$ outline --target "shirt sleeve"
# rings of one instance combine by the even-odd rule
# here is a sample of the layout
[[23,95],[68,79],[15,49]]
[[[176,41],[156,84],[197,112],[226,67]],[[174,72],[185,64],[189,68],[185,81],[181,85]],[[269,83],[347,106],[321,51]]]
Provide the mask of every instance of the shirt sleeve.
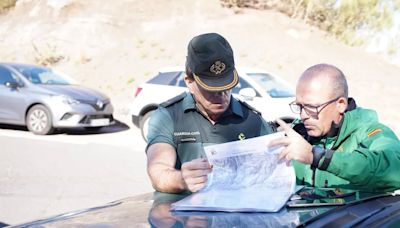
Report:
[[146,149],[146,153],[149,146],[156,143],[167,143],[175,147],[176,147],[173,138],[174,124],[172,119],[168,111],[168,110],[163,107],[160,106],[154,113],[151,117],[149,122],[147,138],[148,139],[148,143]]

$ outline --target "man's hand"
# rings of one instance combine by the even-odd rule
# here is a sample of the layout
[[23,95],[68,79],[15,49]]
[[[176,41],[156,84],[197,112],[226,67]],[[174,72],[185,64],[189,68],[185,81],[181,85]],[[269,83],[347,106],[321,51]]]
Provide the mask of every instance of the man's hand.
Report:
[[195,192],[199,190],[204,187],[206,182],[207,182],[207,176],[212,170],[212,166],[208,163],[207,159],[202,158],[198,158],[193,160],[189,162],[184,163],[181,168],[182,176],[187,187],[191,192]]
[[276,121],[280,126],[283,130],[287,136],[277,139],[273,140],[267,147],[282,146],[286,146],[283,150],[280,155],[280,159],[284,158],[287,160],[296,160],[306,164],[311,164],[313,160],[312,145],[307,142],[304,138],[291,128],[291,126],[287,124],[281,119],[277,119]]

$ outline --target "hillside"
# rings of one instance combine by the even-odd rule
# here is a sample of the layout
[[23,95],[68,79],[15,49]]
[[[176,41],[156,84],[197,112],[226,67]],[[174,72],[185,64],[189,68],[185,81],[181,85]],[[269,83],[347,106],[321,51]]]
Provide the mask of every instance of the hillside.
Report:
[[[277,12],[245,9],[235,13],[232,9],[222,8],[217,0],[170,1],[154,0],[149,1],[131,0],[106,1],[90,0],[83,1],[73,0],[56,1],[36,0],[19,0],[17,6],[6,14],[0,15],[0,60],[35,63],[39,61],[50,60],[57,62],[54,67],[71,75],[83,84],[101,90],[110,96],[115,107],[117,116],[127,117],[129,105],[133,99],[135,87],[155,74],[160,67],[184,64],[187,44],[191,37],[204,32],[217,32],[225,36],[232,44],[235,54],[237,65],[266,69],[283,77],[294,85],[300,73],[311,65],[322,62],[334,64],[343,70],[348,78],[351,96],[355,97],[360,106],[376,109],[379,113],[382,121],[400,133],[400,115],[395,112],[400,105],[400,99],[395,98],[399,94],[400,68],[385,61],[379,56],[366,53],[360,49],[347,46],[298,20],[291,19]],[[63,7],[49,4],[53,2],[69,3]]]

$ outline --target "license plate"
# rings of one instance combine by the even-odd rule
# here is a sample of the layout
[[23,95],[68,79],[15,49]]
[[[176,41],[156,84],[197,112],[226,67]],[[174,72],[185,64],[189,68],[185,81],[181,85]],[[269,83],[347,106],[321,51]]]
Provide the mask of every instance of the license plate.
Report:
[[109,119],[104,118],[102,119],[93,119],[90,121],[90,125],[93,126],[104,126],[109,125],[110,121]]

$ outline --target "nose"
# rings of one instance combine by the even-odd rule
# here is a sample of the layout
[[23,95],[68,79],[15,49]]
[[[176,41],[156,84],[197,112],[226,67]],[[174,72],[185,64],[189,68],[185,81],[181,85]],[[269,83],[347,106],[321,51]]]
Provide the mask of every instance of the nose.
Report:
[[305,108],[301,108],[300,111],[300,116],[301,120],[304,120],[309,118],[310,117],[308,113],[303,109]]
[[215,97],[223,97],[225,93],[225,91],[214,91],[216,92],[212,92],[212,96]]

